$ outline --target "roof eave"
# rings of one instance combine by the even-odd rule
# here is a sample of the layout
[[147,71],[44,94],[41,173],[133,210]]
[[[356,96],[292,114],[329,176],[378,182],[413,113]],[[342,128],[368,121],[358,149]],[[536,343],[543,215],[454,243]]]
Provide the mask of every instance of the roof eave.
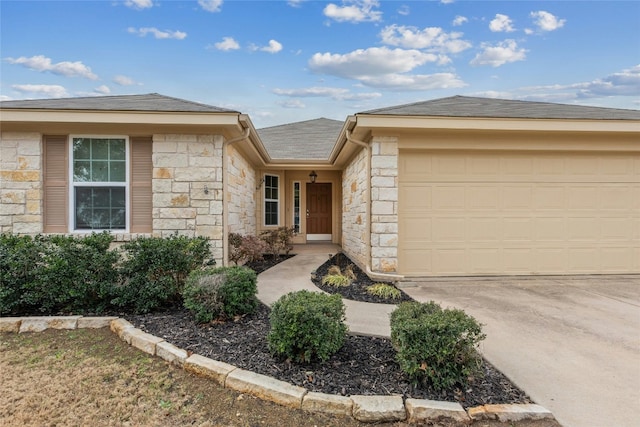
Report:
[[457,117],[435,116],[407,116],[368,114],[356,114],[357,127],[370,129],[379,128],[426,129],[486,130],[505,131],[550,131],[613,132],[640,132],[640,120],[611,120],[589,119],[536,119],[502,118]]

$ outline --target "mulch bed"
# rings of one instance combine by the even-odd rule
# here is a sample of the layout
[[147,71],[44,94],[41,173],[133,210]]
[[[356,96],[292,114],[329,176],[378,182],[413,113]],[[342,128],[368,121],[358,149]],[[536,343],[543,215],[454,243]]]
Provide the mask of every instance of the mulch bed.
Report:
[[[316,269],[311,278],[313,283],[319,288],[325,292],[333,294],[337,293],[343,296],[343,298],[359,301],[375,303],[396,304],[407,301],[414,300],[400,289],[401,294],[398,299],[385,298],[374,295],[367,292],[367,287],[376,283],[384,283],[392,285],[390,282],[375,281],[369,278],[352,260],[342,253],[338,253]],[[327,273],[330,267],[335,265],[338,266],[344,272],[345,268],[351,265],[355,274],[356,278],[349,286],[342,287],[338,287],[322,284],[322,279]]]
[[[195,323],[192,316],[187,310],[179,308],[159,313],[124,316],[135,326],[186,350],[207,357],[232,364],[240,368],[266,375],[318,392],[341,395],[401,395],[405,398],[418,398],[459,402],[464,408],[487,404],[512,403],[531,403],[530,398],[485,360],[482,369],[485,376],[473,379],[465,388],[459,387],[439,393],[427,386],[412,385],[401,371],[395,359],[395,353],[389,339],[376,337],[349,335],[343,347],[325,363],[296,364],[273,357],[269,352],[266,338],[269,331],[269,308],[261,303],[256,312],[233,321],[200,325]],[[281,260],[271,260],[254,267],[259,271]]]

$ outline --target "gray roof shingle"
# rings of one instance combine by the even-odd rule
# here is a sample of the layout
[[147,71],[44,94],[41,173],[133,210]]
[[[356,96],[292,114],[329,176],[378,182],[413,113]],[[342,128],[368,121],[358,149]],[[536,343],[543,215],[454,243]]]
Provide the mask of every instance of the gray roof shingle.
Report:
[[555,119],[585,119],[608,120],[640,120],[640,110],[630,110],[540,102],[511,100],[458,96],[439,99],[365,111],[357,114],[379,115],[424,116],[495,118]]
[[328,159],[343,126],[343,122],[324,118],[317,119],[258,129],[258,134],[272,159],[295,159],[324,160]]
[[116,111],[174,112],[233,113],[237,113],[237,111],[230,110],[208,105],[162,95],[155,93],[150,94],[86,97],[51,99],[29,100],[13,100],[0,102],[0,108],[23,109],[85,110]]

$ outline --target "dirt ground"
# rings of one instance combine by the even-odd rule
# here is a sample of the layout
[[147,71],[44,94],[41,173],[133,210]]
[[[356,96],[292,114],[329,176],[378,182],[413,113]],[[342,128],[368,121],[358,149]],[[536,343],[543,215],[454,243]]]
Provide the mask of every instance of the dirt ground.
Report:
[[[97,330],[47,331],[40,333],[16,334],[0,334],[0,426],[198,426],[202,427],[225,426],[317,426],[367,426],[352,419],[293,410],[225,389],[210,381],[197,377],[127,345],[105,328]],[[483,421],[474,423],[473,427],[560,427],[558,423],[548,421],[509,423]],[[377,425],[388,427],[406,427],[407,423],[388,423]]]

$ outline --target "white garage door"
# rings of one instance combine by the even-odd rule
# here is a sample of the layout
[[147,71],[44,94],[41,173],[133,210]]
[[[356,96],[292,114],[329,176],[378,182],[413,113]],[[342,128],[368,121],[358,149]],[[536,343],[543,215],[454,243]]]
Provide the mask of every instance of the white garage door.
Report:
[[399,164],[399,271],[407,276],[616,273],[640,273],[640,153],[590,154],[571,152],[495,152],[417,151],[401,150]]

